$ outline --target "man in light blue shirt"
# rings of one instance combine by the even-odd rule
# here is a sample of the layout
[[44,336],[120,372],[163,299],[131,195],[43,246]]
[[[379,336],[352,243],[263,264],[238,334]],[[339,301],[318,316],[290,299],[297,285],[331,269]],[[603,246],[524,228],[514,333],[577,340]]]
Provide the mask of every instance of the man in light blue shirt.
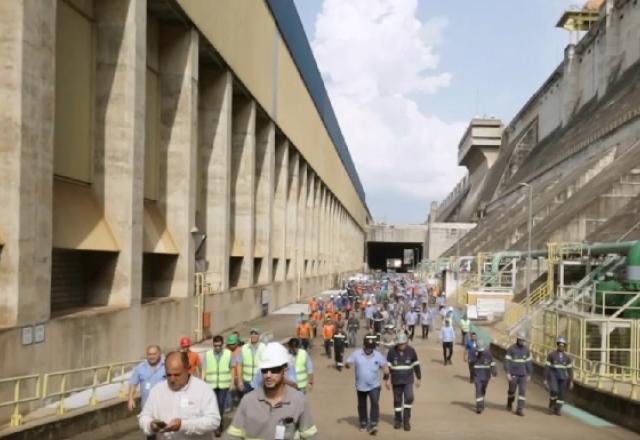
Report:
[[451,357],[452,359],[453,346],[455,339],[455,332],[453,328],[449,319],[445,319],[444,324],[440,331],[440,338],[443,347],[444,365],[452,364]]
[[[389,371],[386,360],[382,354],[375,349],[375,341],[370,338],[365,338],[363,344],[363,348],[353,351],[346,361],[345,365],[348,370],[353,366],[355,370],[355,374],[356,388],[358,400],[358,411],[360,426],[360,431],[368,430],[371,435],[377,434],[377,426],[379,419],[379,401],[381,388],[380,379],[380,371],[382,371],[385,382],[385,386],[389,389]],[[368,417],[367,410],[367,398],[370,402],[370,412]]]
[[146,359],[137,365],[132,372],[128,382],[129,386],[129,395],[128,406],[130,411],[136,408],[135,397],[136,388],[139,386],[141,399],[141,407],[144,407],[146,401],[153,386],[165,379],[165,368],[160,347],[156,345],[149,345],[146,350]]

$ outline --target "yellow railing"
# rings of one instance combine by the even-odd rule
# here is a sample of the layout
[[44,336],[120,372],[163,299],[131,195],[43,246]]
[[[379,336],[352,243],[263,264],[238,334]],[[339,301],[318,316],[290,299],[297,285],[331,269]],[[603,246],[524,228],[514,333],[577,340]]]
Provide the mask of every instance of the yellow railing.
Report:
[[463,305],[467,304],[468,291],[472,288],[477,286],[479,278],[478,278],[477,274],[471,274],[462,284],[456,291],[456,301],[459,305]]
[[[98,402],[97,395],[97,391],[100,387],[113,384],[121,384],[118,395],[121,399],[126,397],[126,386],[127,378],[125,374],[141,361],[130,361],[126,362],[67,370],[44,374],[42,393],[42,400],[53,399],[58,399],[57,412],[60,416],[66,412],[64,401],[68,395],[91,389],[91,396],[89,400],[89,406],[96,406]],[[88,373],[92,376],[91,384],[84,384],[73,386],[69,385],[75,375],[79,382],[84,379]],[[51,384],[54,379],[59,380],[59,385],[55,387]],[[55,390],[49,389],[58,388]]]
[[[0,407],[12,407],[10,426],[15,427],[23,424],[23,405],[30,402],[36,408],[42,408],[57,400],[56,410],[59,415],[66,413],[65,398],[72,394],[84,391],[91,390],[91,394],[86,405],[81,406],[96,406],[98,402],[98,389],[104,386],[116,384],[120,385],[118,394],[119,398],[127,398],[127,375],[140,360],[66,370],[43,374],[37,374],[0,379],[0,385],[13,385],[13,397],[0,403]],[[27,386],[30,382],[29,394],[25,395]]]
[[[21,404],[37,401],[41,400],[41,375],[28,375],[4,379],[0,379],[0,385],[7,384],[13,385],[13,397],[11,400],[0,402],[0,408],[5,407],[12,407],[12,413],[10,421],[10,426],[15,427],[21,425],[23,419],[21,411]],[[33,393],[29,393],[27,396],[23,396],[24,391],[23,386],[28,382],[32,382],[35,389]]]
[[[639,368],[592,360],[570,353],[566,354],[572,359],[574,380],[580,384],[601,390],[633,400],[640,400],[640,370]],[[550,351],[555,351],[555,347],[531,344],[530,348],[534,361],[543,366]]]
[[527,312],[529,304],[533,306],[541,303],[549,297],[550,293],[546,283],[541,285],[532,292],[528,301],[527,297],[518,303],[508,304],[505,313],[503,317],[502,324],[505,330],[509,331],[524,317]]

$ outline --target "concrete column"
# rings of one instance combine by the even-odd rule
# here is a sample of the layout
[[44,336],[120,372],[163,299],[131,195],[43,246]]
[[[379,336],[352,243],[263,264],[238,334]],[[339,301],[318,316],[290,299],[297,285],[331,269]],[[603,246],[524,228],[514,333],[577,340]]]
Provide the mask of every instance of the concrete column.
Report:
[[198,59],[199,37],[195,29],[185,30],[183,26],[162,24],[160,35],[161,126],[160,133],[160,162],[161,176],[159,184],[160,192],[159,206],[161,211],[165,213],[169,230],[172,232],[178,248],[179,254],[169,292],[170,296],[181,297],[192,295],[194,284],[193,280],[195,253],[192,231],[195,227],[197,156]]
[[254,268],[257,276],[254,281],[259,284],[265,284],[270,282],[272,278],[271,245],[271,227],[273,219],[273,198],[275,155],[275,126],[272,121],[261,118],[256,130],[255,190],[255,240],[254,257],[261,260],[260,268]]
[[272,257],[277,264],[274,263],[275,268],[274,281],[283,281],[286,277],[285,271],[286,267],[285,258],[287,254],[286,241],[286,237],[289,232],[289,228],[287,216],[288,175],[289,163],[289,147],[288,142],[285,137],[277,138],[276,139],[275,152],[274,199],[272,229]]
[[52,68],[55,64],[55,42],[56,0],[10,0],[0,2],[0,57],[3,61],[0,67],[0,98],[3,104],[0,108],[0,180],[0,232],[4,238],[4,246],[0,245],[0,328],[15,326],[47,320],[50,315],[50,291],[51,277],[53,145],[55,84]]
[[297,275],[297,252],[298,216],[298,212],[300,189],[300,164],[299,162],[300,156],[293,146],[289,146],[287,178],[288,184],[286,215],[287,219],[286,225],[285,242],[286,253],[284,262],[289,261],[289,269],[285,268],[287,279],[294,279]]
[[307,262],[305,270],[305,275],[308,276],[312,273],[314,255],[313,257],[314,231],[314,208],[316,191],[315,191],[317,179],[315,173],[309,169],[307,180],[308,178],[307,196],[305,214],[305,232],[304,257]]
[[131,305],[140,303],[142,290],[143,204],[145,126],[145,84],[147,39],[146,24],[146,0],[115,0],[107,2],[95,2],[95,15],[97,35],[96,56],[96,110],[94,167],[94,189],[103,205],[105,215],[119,242],[120,249],[111,280],[102,288],[98,288],[100,302],[112,305]]
[[236,95],[233,102],[231,170],[232,183],[231,194],[231,257],[236,259],[229,271],[238,273],[232,275],[231,287],[246,287],[253,284],[254,229],[255,205],[254,185],[255,167],[255,156],[256,138],[255,134],[256,114],[256,103],[251,99],[241,95]]
[[231,157],[233,78],[230,71],[222,71],[213,67],[203,67],[200,72],[200,90],[198,116],[199,142],[200,188],[203,193],[201,199],[204,206],[200,206],[201,218],[198,223],[199,230],[207,235],[204,252],[205,258],[208,262],[208,278],[212,279],[214,287],[224,291],[229,288],[230,217],[231,179]]
[[309,184],[308,177],[308,168],[306,163],[300,158],[299,171],[299,187],[298,202],[297,219],[298,221],[296,239],[297,242],[294,248],[296,252],[296,276],[302,278],[305,276],[305,270],[304,263],[306,256],[305,248],[307,240],[306,234],[307,230],[306,226],[307,208],[307,200]]

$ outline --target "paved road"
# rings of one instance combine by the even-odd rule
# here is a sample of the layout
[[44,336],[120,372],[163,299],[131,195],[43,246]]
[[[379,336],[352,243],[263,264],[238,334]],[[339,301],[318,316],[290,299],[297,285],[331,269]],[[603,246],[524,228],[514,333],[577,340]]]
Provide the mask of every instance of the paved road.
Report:
[[[416,393],[411,432],[393,430],[393,414],[391,393],[383,389],[381,401],[381,419],[378,437],[385,439],[477,439],[503,439],[534,440],[538,439],[623,440],[640,439],[640,435],[606,423],[602,426],[592,419],[565,414],[561,417],[547,415],[547,393],[540,387],[534,384],[530,389],[525,417],[519,417],[504,410],[506,395],[506,381],[503,371],[490,382],[485,413],[480,415],[474,414],[474,387],[468,383],[468,370],[462,359],[461,346],[454,347],[454,360],[452,366],[444,366],[441,360],[441,350],[439,344],[433,339],[426,341],[417,338],[414,345],[418,352],[423,370],[423,383]],[[316,372],[316,388],[308,395],[322,439],[362,438],[369,437],[367,433],[358,432],[358,425],[353,370],[338,372],[333,368],[333,363],[323,356],[319,339],[312,351]],[[276,339],[285,337],[288,328],[293,328],[295,315],[274,315],[260,320],[261,328],[274,328]],[[125,440],[141,439],[139,431],[118,437]],[[99,436],[87,437],[95,440]]]

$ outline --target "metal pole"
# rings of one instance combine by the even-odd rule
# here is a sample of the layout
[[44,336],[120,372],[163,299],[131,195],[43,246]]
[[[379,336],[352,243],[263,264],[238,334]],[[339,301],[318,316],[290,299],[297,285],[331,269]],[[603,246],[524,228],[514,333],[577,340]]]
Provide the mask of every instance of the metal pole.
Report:
[[528,188],[528,236],[527,255],[525,273],[526,292],[527,304],[527,315],[530,316],[531,312],[531,289],[530,272],[532,245],[532,224],[533,206],[532,202],[533,192],[533,188],[530,184],[522,182],[520,185]]

